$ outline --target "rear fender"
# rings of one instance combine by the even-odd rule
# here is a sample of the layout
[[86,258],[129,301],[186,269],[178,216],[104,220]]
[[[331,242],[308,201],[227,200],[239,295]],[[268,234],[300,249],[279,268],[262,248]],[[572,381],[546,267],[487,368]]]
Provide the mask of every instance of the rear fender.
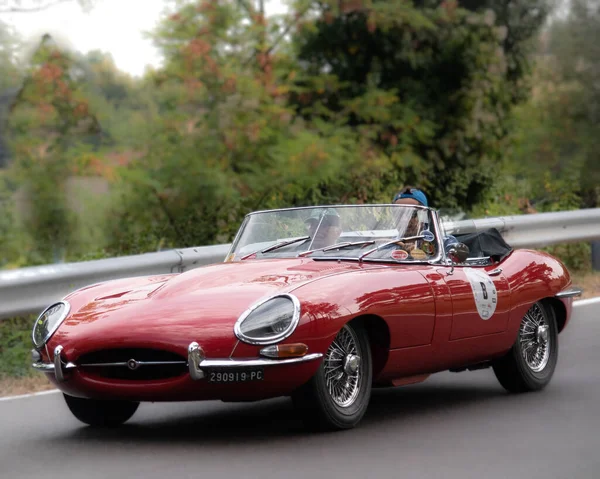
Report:
[[556,298],[556,295],[565,290],[571,285],[571,279],[568,270],[560,260],[546,253],[532,250],[517,250],[499,265],[508,281],[511,295],[511,300],[513,307],[510,314],[508,332],[515,340],[523,317],[533,304],[542,300],[556,308],[559,329],[562,331],[570,319],[572,308],[572,298]]

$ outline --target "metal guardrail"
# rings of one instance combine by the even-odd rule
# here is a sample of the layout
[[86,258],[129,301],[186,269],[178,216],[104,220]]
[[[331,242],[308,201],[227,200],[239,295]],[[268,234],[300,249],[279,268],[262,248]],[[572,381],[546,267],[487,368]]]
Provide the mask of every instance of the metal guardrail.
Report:
[[589,241],[600,239],[600,208],[568,211],[532,214],[457,221],[457,222],[448,221],[444,222],[444,227],[449,234],[461,234],[484,230],[490,228],[497,228],[507,243],[516,248],[539,248],[555,244]]
[[12,270],[0,271],[0,320],[24,314],[37,313],[53,302],[60,299],[70,292],[82,287],[108,280],[128,277],[182,272],[199,266],[217,263],[224,260],[230,245],[226,244],[182,249],[74,263],[68,263],[29,267]]
[[[37,313],[53,302],[60,299],[73,290],[92,284],[108,280],[127,277],[181,272],[201,266],[223,261],[231,244],[179,249],[161,252],[74,263],[56,264],[0,271],[0,320],[24,314]],[[461,234],[479,231],[492,227],[497,228],[508,243],[517,248],[537,248],[559,243],[600,240],[600,208],[594,209],[456,221],[444,221],[444,226],[448,234]]]

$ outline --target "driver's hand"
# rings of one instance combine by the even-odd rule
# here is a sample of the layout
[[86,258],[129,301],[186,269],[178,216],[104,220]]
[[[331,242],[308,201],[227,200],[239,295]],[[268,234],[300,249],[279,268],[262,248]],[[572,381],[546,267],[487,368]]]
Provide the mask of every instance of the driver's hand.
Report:
[[396,245],[408,252],[413,249],[416,245],[416,243],[412,243],[408,242],[408,243],[401,242],[397,242]]

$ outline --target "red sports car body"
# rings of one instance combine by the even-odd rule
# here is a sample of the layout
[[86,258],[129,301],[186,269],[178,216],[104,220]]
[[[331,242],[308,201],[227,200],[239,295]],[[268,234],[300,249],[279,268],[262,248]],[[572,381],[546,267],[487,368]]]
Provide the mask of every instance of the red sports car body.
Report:
[[[570,321],[573,298],[581,292],[572,287],[568,271],[561,262],[547,254],[529,250],[512,250],[494,230],[455,238],[446,236],[434,210],[411,206],[389,205],[299,208],[248,214],[225,262],[176,274],[122,279],[89,286],[72,293],[40,315],[34,327],[34,367],[43,372],[64,394],[69,408],[81,421],[95,426],[125,422],[135,411],[139,402],[205,400],[244,401],[291,395],[303,418],[310,424],[339,429],[357,425],[366,409],[372,387],[387,387],[419,382],[434,372],[492,367],[503,386],[511,392],[544,388],[556,366],[558,335]],[[331,211],[334,242],[316,245],[315,220],[320,228]],[[297,236],[301,226],[312,230],[313,235]]]

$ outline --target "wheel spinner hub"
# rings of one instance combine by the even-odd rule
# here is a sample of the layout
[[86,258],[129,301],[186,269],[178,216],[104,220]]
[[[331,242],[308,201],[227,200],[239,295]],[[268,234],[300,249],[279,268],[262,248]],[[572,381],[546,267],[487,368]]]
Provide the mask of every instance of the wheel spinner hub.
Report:
[[538,344],[543,344],[547,342],[549,338],[548,327],[547,325],[540,325],[542,326],[538,326],[536,333],[536,339]]
[[344,360],[344,371],[347,375],[351,375],[356,374],[360,366],[360,356],[352,354],[348,354]]

